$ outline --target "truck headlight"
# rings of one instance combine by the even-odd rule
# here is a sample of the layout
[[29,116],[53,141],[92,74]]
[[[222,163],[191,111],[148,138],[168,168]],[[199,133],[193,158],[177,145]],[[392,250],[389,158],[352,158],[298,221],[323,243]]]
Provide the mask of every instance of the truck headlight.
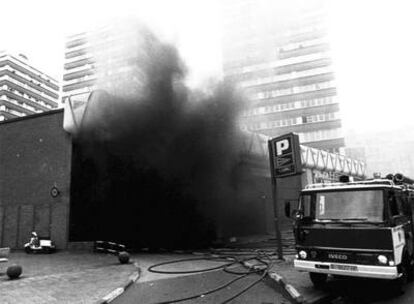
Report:
[[379,255],[377,258],[379,263],[385,265],[388,263],[388,259],[387,257],[383,255]]
[[299,252],[299,257],[302,259],[306,259],[307,258],[307,254],[306,251],[302,250],[300,251]]

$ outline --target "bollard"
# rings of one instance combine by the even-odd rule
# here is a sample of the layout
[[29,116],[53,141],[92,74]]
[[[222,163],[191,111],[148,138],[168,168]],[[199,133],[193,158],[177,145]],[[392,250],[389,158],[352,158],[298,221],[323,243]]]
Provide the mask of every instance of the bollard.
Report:
[[22,271],[22,267],[19,265],[18,265],[15,264],[8,267],[6,272],[8,277],[11,279],[16,279],[21,275]]
[[129,261],[130,257],[128,252],[124,251],[121,252],[119,252],[118,257],[118,258],[121,264],[127,264]]

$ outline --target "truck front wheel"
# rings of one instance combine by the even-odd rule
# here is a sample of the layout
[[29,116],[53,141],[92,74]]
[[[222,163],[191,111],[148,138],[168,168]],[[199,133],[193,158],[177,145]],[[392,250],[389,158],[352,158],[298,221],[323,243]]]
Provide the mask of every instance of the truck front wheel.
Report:
[[323,287],[326,283],[328,275],[327,274],[319,273],[311,273],[313,272],[309,273],[310,277],[310,279],[312,282],[314,286],[314,287],[318,289]]
[[400,278],[396,279],[392,281],[393,292],[398,295],[403,294],[405,291],[406,285],[409,278],[409,271],[410,265],[408,259],[404,258],[402,263],[400,267],[400,274],[401,274]]
[[414,281],[414,266],[413,262],[414,264],[413,258],[410,258],[407,262],[407,281],[410,282]]

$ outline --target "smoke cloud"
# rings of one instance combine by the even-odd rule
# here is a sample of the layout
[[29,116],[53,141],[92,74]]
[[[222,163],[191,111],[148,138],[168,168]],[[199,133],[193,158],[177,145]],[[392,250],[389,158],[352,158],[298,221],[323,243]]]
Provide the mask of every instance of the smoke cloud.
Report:
[[244,103],[244,98],[231,87],[223,83],[216,83],[201,91],[193,91],[185,86],[186,69],[175,47],[161,41],[144,27],[135,25],[122,40],[115,43],[120,46],[113,51],[104,47],[94,50],[98,78],[96,91],[91,96],[84,114],[80,129],[74,140],[74,161],[72,179],[72,200],[70,238],[74,241],[103,238],[125,242],[134,247],[170,248],[206,246],[219,237],[222,230],[231,225],[232,211],[227,203],[236,197],[244,139],[238,128],[237,120]]

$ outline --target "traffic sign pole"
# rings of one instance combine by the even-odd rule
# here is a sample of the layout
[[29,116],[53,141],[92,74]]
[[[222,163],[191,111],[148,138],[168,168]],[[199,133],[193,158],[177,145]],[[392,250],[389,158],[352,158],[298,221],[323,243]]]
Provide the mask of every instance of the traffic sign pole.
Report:
[[278,186],[277,184],[278,178],[301,174],[302,172],[299,139],[298,134],[291,133],[272,139],[268,141],[269,156],[271,173],[272,187],[272,192],[274,211],[274,219],[277,242],[277,250],[279,259],[283,259],[283,254],[282,239],[281,235],[278,210],[277,195]]
[[275,233],[277,244],[277,250],[278,258],[283,261],[283,252],[282,241],[279,223],[278,207],[277,202],[277,182],[276,177],[273,170],[274,166],[274,156],[273,158],[274,153],[272,143],[271,141],[268,142],[269,156],[271,172],[272,191],[272,195],[274,210],[274,217]]

